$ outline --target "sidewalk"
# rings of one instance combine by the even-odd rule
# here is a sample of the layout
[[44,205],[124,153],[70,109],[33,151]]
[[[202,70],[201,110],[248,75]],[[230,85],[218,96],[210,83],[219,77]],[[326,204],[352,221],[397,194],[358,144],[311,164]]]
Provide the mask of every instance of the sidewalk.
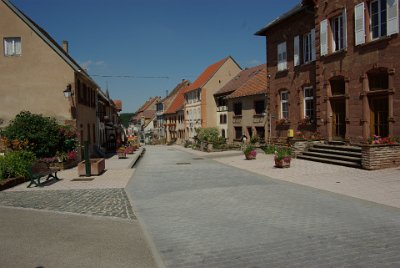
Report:
[[35,187],[27,188],[29,182],[24,183],[12,188],[5,190],[8,191],[29,191],[52,190],[88,189],[104,189],[125,188],[130,178],[134,175],[135,169],[131,168],[138,159],[143,150],[142,146],[133,154],[128,154],[126,159],[118,159],[117,155],[114,156],[105,160],[105,172],[98,176],[92,176],[88,178],[78,176],[77,167],[71,169],[59,171],[57,174],[61,181],[48,180],[50,182],[42,187]]
[[274,156],[262,153],[258,153],[256,160],[247,161],[241,151],[233,151],[209,153],[202,152],[179,146],[172,147],[199,156],[211,158],[221,163],[232,166],[266,176],[272,178],[286,181],[336,193],[352,197],[366,200],[389,206],[400,208],[400,167],[373,171],[368,171],[364,170],[297,159],[293,159],[291,163],[291,167],[286,169],[274,168]]

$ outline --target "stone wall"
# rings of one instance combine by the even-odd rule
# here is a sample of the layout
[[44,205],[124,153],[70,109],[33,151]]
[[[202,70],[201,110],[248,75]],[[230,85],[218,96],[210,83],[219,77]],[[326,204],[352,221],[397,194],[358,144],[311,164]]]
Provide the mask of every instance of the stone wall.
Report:
[[400,166],[400,145],[362,145],[362,168],[369,170],[373,170],[387,168]]

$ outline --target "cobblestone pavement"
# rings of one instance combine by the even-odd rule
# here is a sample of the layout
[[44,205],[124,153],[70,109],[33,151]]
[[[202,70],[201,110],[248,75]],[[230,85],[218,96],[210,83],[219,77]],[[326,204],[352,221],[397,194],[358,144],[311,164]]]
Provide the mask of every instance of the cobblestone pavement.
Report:
[[130,220],[136,219],[124,189],[77,189],[75,190],[57,190],[35,191],[25,192],[27,191],[19,191],[0,192],[0,206],[6,206],[39,209],[61,212],[66,212],[90,215],[122,218]]
[[400,267],[400,210],[395,208],[270,178],[222,164],[206,158],[201,159],[191,154],[165,147],[149,147],[146,155],[141,161],[132,180],[128,184],[126,190],[133,200],[138,217],[144,222],[147,230],[167,267],[340,267]]

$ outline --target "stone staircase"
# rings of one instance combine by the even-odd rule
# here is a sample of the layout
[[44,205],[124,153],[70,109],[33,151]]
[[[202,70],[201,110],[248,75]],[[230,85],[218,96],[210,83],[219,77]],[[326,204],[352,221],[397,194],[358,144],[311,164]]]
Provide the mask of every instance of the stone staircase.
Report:
[[339,165],[358,168],[361,168],[361,158],[362,160],[361,152],[361,148],[354,146],[347,146],[340,143],[335,143],[333,144],[314,144],[305,151],[298,155],[297,158],[302,159],[320,162]]

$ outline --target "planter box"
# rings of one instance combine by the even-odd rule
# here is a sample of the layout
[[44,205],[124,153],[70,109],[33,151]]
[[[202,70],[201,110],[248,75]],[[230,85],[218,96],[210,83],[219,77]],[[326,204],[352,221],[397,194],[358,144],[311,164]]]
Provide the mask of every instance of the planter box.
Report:
[[19,177],[17,178],[9,178],[1,180],[0,181],[0,191],[10,188],[11,188],[27,181],[28,181],[28,179],[23,177]]
[[249,154],[245,154],[246,161],[247,160],[252,160],[256,159],[256,153],[247,153]]
[[374,144],[370,145],[361,145],[362,151],[362,168],[369,170],[373,170],[400,166],[400,144],[393,145],[383,144]]
[[280,168],[289,168],[290,166],[290,161],[279,160],[275,159],[275,167]]
[[[95,159],[90,159],[91,173],[91,175],[99,175],[104,172],[105,168],[105,159],[103,158],[93,158]],[[85,161],[83,161],[78,164],[78,174],[79,176],[83,176],[86,175]]]

